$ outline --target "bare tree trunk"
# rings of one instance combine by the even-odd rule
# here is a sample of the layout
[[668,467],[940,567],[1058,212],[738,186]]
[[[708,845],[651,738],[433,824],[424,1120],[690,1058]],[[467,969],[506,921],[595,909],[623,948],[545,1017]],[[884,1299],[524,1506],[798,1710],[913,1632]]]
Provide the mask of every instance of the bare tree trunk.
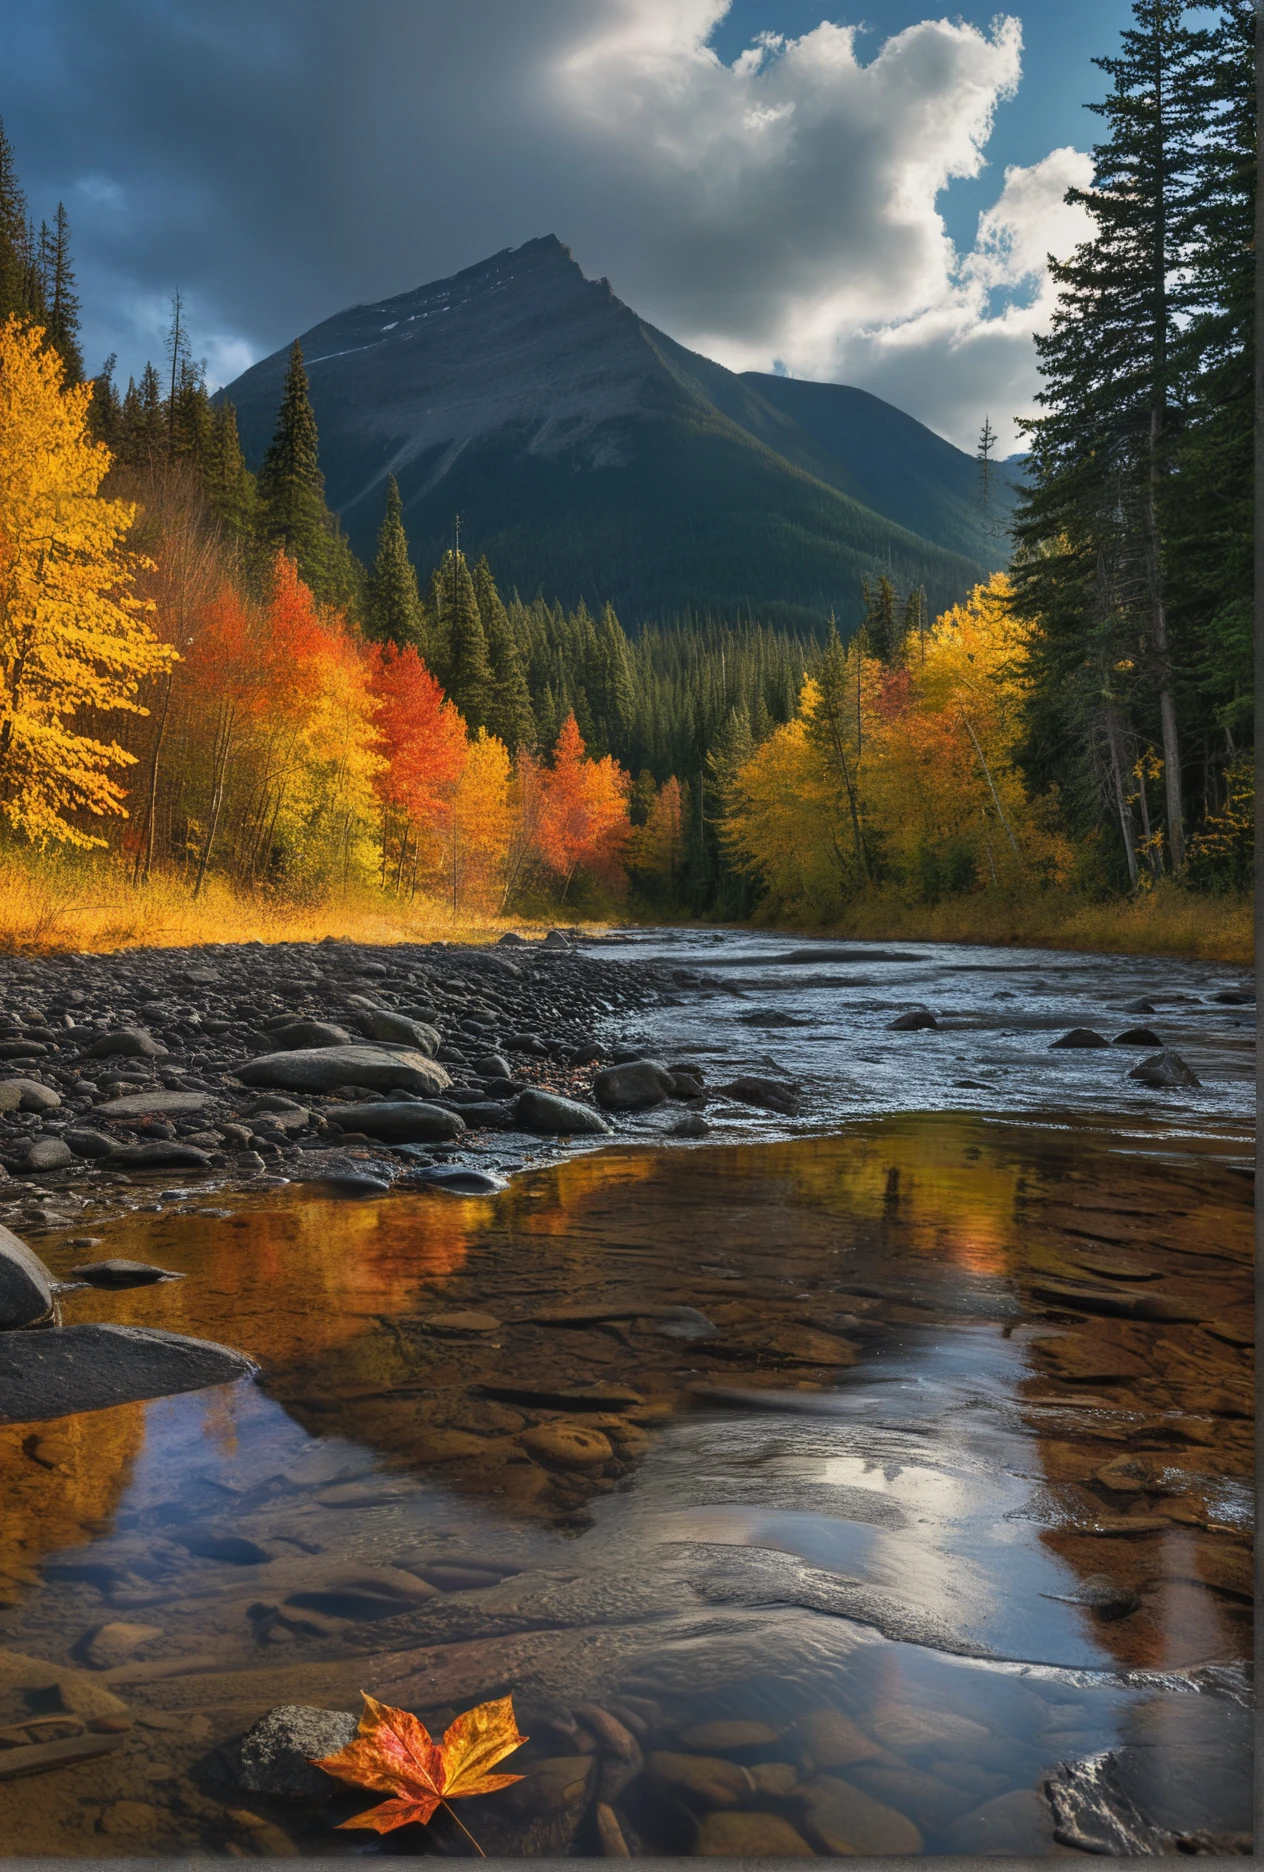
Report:
[[1103,718],[1110,755],[1115,794],[1131,887],[1136,890],[1139,876],[1130,813],[1123,783],[1122,737],[1119,723],[1112,707],[1108,704],[1104,711]]
[[962,718],[984,772],[998,818],[1007,836],[1016,857],[1020,856],[1016,838],[1003,811],[987,762],[970,720],[962,711]]
[[160,757],[168,720],[172,693],[173,675],[169,669],[166,678],[161,715],[156,728],[148,781],[146,834],[143,852],[138,854],[134,878],[148,883],[151,875],[155,836],[156,810]]

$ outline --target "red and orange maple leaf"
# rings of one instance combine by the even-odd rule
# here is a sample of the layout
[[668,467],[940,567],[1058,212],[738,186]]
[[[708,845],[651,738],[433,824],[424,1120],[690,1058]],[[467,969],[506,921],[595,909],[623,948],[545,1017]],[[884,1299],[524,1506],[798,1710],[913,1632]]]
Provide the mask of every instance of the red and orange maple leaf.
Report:
[[356,1738],[338,1753],[313,1763],[339,1779],[395,1797],[342,1823],[343,1828],[369,1828],[381,1834],[412,1822],[427,1824],[439,1806],[450,1800],[493,1792],[523,1779],[521,1775],[489,1773],[493,1766],[528,1739],[518,1732],[511,1696],[483,1703],[457,1717],[437,1744],[420,1721],[407,1711],[382,1704],[363,1691],[364,1709]]

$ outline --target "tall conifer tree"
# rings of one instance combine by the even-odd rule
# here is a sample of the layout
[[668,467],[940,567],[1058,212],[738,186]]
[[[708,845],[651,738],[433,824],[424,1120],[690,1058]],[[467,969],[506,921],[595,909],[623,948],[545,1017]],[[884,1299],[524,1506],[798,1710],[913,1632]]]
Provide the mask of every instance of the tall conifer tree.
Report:
[[378,535],[376,556],[370,573],[366,606],[366,624],[369,634],[379,642],[393,642],[401,648],[410,645],[425,653],[424,613],[404,527],[402,504],[394,474],[388,478],[384,514]]
[[297,339],[293,345],[274,435],[262,462],[257,481],[265,538],[282,547],[296,561],[301,576],[319,600],[344,606],[357,615],[360,609],[360,571],[334,515],[325,503],[324,479],[319,466],[317,430],[301,348]]
[[521,653],[509,618],[485,555],[479,558],[473,573],[474,592],[485,638],[492,685],[485,721],[488,730],[502,740],[512,753],[535,744],[536,728]]
[[488,651],[473,582],[463,552],[451,551],[444,558],[441,581],[446,597],[446,665],[443,687],[472,730],[486,725],[493,687]]

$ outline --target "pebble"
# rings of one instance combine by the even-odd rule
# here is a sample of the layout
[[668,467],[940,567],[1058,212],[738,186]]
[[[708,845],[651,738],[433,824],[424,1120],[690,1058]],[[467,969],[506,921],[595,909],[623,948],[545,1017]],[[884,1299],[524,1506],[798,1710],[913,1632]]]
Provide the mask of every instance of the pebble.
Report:
[[88,1635],[81,1647],[83,1657],[95,1669],[105,1670],[128,1661],[138,1649],[148,1642],[163,1636],[161,1627],[117,1621],[110,1621],[96,1628]]

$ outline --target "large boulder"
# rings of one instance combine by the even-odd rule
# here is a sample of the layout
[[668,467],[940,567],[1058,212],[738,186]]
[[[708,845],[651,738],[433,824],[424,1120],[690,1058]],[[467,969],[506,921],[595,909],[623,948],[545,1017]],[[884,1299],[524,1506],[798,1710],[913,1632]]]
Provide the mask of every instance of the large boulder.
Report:
[[1197,1087],[1202,1083],[1194,1071],[1179,1054],[1169,1048],[1142,1061],[1129,1072],[1129,1077],[1151,1086],[1166,1089],[1184,1087]]
[[92,1116],[97,1119],[122,1119],[151,1116],[180,1116],[200,1113],[211,1101],[211,1094],[155,1088],[117,1097],[93,1108]]
[[325,1799],[342,1785],[312,1763],[316,1760],[338,1753],[352,1741],[358,1732],[358,1718],[350,1713],[300,1705],[284,1705],[273,1708],[248,1731],[240,1746],[241,1782],[249,1791],[292,1798]]
[[[6,1102],[0,1105],[0,1110],[14,1110],[19,1109],[30,1112],[41,1112],[57,1109],[62,1105],[62,1099],[55,1089],[35,1080],[18,1078],[0,1082],[0,1089],[4,1090]],[[16,1093],[16,1103],[10,1103]]]
[[111,1155],[117,1147],[116,1140],[102,1133],[87,1127],[75,1127],[63,1133],[64,1141],[75,1156],[84,1159],[103,1159]]
[[31,1325],[48,1317],[53,1307],[52,1274],[37,1256],[11,1231],[0,1224],[0,1328],[17,1328]]
[[298,1019],[285,1022],[279,1026],[268,1030],[268,1037],[276,1048],[285,1051],[325,1048],[353,1044],[352,1035],[344,1028],[334,1023],[309,1019]]
[[73,1160],[71,1150],[61,1137],[37,1135],[33,1138],[21,1139],[5,1156],[8,1165],[22,1174],[38,1174],[67,1167]]
[[33,1332],[14,1333],[4,1340],[0,1369],[0,1422],[31,1422],[214,1386],[242,1378],[256,1370],[253,1360],[233,1349],[211,1342],[157,1330],[93,1323]]
[[102,1058],[116,1055],[128,1057],[158,1057],[167,1055],[168,1049],[153,1038],[148,1031],[140,1027],[128,1026],[101,1035],[86,1048],[87,1057]]
[[449,1140],[459,1136],[467,1129],[463,1119],[456,1113],[439,1106],[413,1101],[383,1101],[378,1103],[344,1105],[329,1113],[330,1119],[347,1132],[358,1132],[388,1142],[427,1143]]
[[606,1110],[629,1111],[645,1109],[659,1104],[676,1091],[672,1073],[658,1062],[643,1058],[603,1068],[594,1075],[593,1091],[598,1103]]
[[365,1016],[365,1024],[376,1039],[400,1043],[413,1048],[430,1058],[434,1057],[441,1042],[441,1034],[430,1024],[390,1010],[373,1008]]
[[367,1044],[351,1045],[273,1053],[254,1058],[236,1069],[236,1077],[245,1084],[312,1092],[332,1091],[343,1085],[363,1086],[378,1091],[403,1090],[425,1095],[441,1091],[452,1082],[441,1064],[412,1049],[392,1051]]
[[532,1088],[521,1093],[515,1108],[515,1123],[519,1129],[541,1135],[580,1135],[608,1133],[613,1129],[598,1112],[576,1101]]
[[1087,1049],[1108,1047],[1110,1043],[1104,1036],[1095,1030],[1076,1026],[1050,1043],[1052,1049]]

